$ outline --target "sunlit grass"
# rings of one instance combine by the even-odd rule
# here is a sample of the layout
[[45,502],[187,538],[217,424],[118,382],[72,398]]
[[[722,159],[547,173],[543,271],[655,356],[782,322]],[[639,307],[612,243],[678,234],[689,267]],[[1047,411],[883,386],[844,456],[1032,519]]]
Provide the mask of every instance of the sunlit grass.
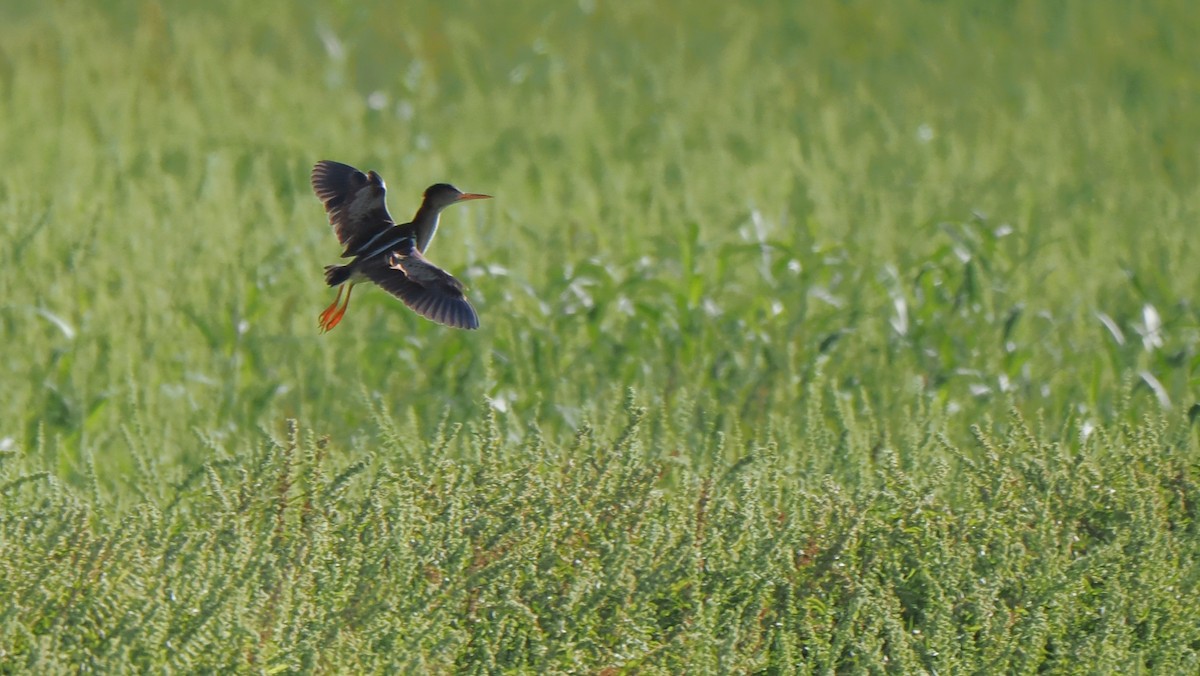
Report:
[[[796,447],[774,462],[797,495],[872,486],[889,452],[922,486],[985,456],[972,427],[1008,434],[1012,406],[1047,420],[1037,435],[1107,477],[1106,461],[1079,437],[1090,429],[1146,432],[1145,415],[1181,420],[1194,402],[1198,356],[1196,225],[1200,220],[1198,17],[1185,3],[1078,2],[971,7],[911,0],[883,7],[834,2],[655,6],[581,2],[519,8],[482,2],[376,5],[357,3],[7,3],[0,11],[0,219],[1,448],[6,482],[37,476],[21,486],[52,485],[108,538],[124,514],[180,510],[173,533],[206,527],[196,481],[240,486],[244,473],[284,471],[257,455],[264,432],[279,437],[288,418],[329,439],[328,462],[340,469],[369,456],[370,474],[416,472],[415,482],[438,482],[446,462],[478,463],[494,447],[436,441],[448,429],[498,416],[506,487],[576,469],[587,452],[534,461],[515,450],[539,443],[562,449],[587,423],[610,419],[631,386],[648,411],[634,461],[693,473],[687,481],[668,470],[650,492],[668,510],[694,509],[701,480],[776,438]],[[480,332],[452,332],[417,318],[384,293],[363,288],[339,329],[320,336],[315,316],[332,299],[320,272],[340,251],[307,184],[311,164],[326,157],[382,172],[394,216],[409,216],[427,184],[441,179],[497,198],[449,210],[429,257],[463,279],[483,321]],[[1181,426],[1170,445],[1179,467],[1145,468],[1145,481],[1182,482],[1163,519],[1190,519],[1195,443]],[[987,509],[979,494],[930,488],[954,519]],[[8,615],[5,632],[46,630],[32,615]],[[31,509],[38,491],[12,491],[11,509]],[[836,420],[835,431],[806,437],[814,419]],[[799,505],[748,497],[751,511]],[[1116,486],[1116,500],[1138,500],[1143,487]],[[950,531],[930,529],[924,536],[957,547]],[[835,599],[821,612],[854,624]],[[783,574],[742,560],[744,575]],[[249,514],[244,533],[271,525]],[[1163,444],[1142,440],[1142,459]]]
[[[27,445],[50,409],[61,409],[49,433],[78,434],[101,399],[86,445],[103,454],[135,399],[145,415],[187,428],[244,430],[294,414],[321,428],[363,429],[362,390],[416,410],[423,424],[472,412],[486,396],[527,414],[550,402],[575,423],[598,390],[633,385],[655,401],[697,396],[755,426],[794,406],[817,365],[851,389],[866,382],[881,415],[898,414],[917,396],[971,417],[1000,409],[1009,391],[1036,405],[1104,420],[1121,379],[1146,370],[1173,406],[1189,405],[1197,333],[1190,298],[1197,279],[1185,226],[1196,217],[1195,160],[1179,150],[1195,146],[1173,112],[1188,96],[1174,84],[1185,73],[1118,45],[1097,52],[1082,30],[1101,10],[1063,16],[958,17],[956,31],[919,3],[893,23],[840,8],[794,16],[785,8],[642,16],[629,10],[560,8],[535,22],[469,5],[408,16],[365,7],[345,14],[303,11],[224,23],[219,13],[153,6],[35,13],[9,28],[5,152],[23,165],[3,179],[6,236],[12,241],[4,328],[7,345],[29,357],[14,362],[5,418],[23,421],[12,433]],[[344,331],[324,338],[312,330],[314,311],[329,301],[318,272],[337,252],[304,176],[321,156],[373,167],[390,179],[393,212],[409,214],[426,183],[439,178],[498,195],[496,203],[455,210],[430,255],[465,278],[485,317],[481,334],[457,335],[417,321],[383,294],[361,293]],[[1139,24],[1168,38],[1178,27],[1169,17],[1148,15]],[[1155,339],[1139,340],[1147,306],[1165,320]],[[492,20],[513,29],[509,42],[485,37]],[[1087,51],[1093,70],[1059,55],[1061,50]],[[905,36],[936,16],[919,42]]]
[[[165,490],[151,471],[137,483],[156,492],[118,519],[96,502],[94,488],[74,493],[49,474],[14,474],[0,455],[1,588],[9,601],[0,612],[4,667],[31,671],[156,669],[332,671],[573,670],[823,672],[830,669],[936,671],[1194,671],[1197,665],[1197,496],[1189,429],[1150,421],[1137,430],[1094,429],[1078,444],[1061,444],[1014,412],[1004,436],[978,428],[972,449],[958,448],[916,422],[894,448],[873,444],[868,423],[823,421],[820,390],[812,390],[809,414],[723,466],[700,471],[678,456],[653,461],[645,410],[632,401],[621,411],[558,442],[536,434],[525,443],[512,443],[496,415],[433,435],[418,454],[403,422],[380,416],[384,440],[372,454],[347,464],[345,447],[290,424],[283,436],[261,438],[239,458],[214,457]],[[848,482],[817,478],[834,447],[863,464]],[[651,436],[667,443],[681,438],[661,431]],[[472,460],[450,460],[449,446]]]

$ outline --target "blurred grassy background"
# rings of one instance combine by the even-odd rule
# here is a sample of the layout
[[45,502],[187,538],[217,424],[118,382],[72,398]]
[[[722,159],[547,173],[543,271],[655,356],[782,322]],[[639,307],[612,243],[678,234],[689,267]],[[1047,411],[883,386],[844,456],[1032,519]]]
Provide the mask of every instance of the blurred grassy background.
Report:
[[[1184,1],[615,3],[599,2],[9,2],[0,11],[0,308],[0,505],[0,588],[18,601],[0,611],[0,639],[28,670],[89,662],[95,668],[336,668],[336,655],[362,657],[362,668],[562,668],[574,664],[752,669],[803,662],[811,668],[1067,668],[1082,653],[1120,670],[1195,667],[1196,442],[1188,420],[1200,364],[1195,224],[1200,220],[1200,13]],[[392,214],[409,216],[426,185],[442,180],[498,198],[449,210],[429,257],[467,282],[483,326],[457,333],[421,320],[381,291],[362,289],[339,329],[320,336],[315,317],[332,298],[320,272],[341,251],[307,182],[311,165],[324,157],[379,171],[388,181]]]
[[[12,166],[0,179],[0,225],[7,261],[0,275],[0,338],[6,346],[0,436],[28,449],[42,433],[68,467],[84,448],[118,469],[127,455],[123,428],[138,420],[159,455],[190,466],[203,458],[192,431],[217,441],[294,416],[345,441],[374,437],[366,401],[380,400],[424,434],[440,419],[473,416],[487,398],[502,411],[566,431],[632,387],[668,412],[693,406],[724,427],[790,417],[818,370],[839,389],[861,394],[885,427],[927,407],[955,417],[946,430],[957,438],[980,414],[1004,410],[1007,399],[1097,423],[1110,418],[1123,380],[1142,385],[1137,398],[1190,405],[1197,363],[1195,237],[1200,146],[1197,18],[1186,3],[943,3],[912,0],[882,8],[866,3],[660,4],[653,9],[609,3],[258,3],[7,3],[0,11],[1,150]],[[420,321],[381,292],[360,293],[342,331],[318,336],[314,316],[330,299],[319,272],[339,252],[307,183],[308,168],[323,157],[376,169],[388,179],[393,214],[411,214],[425,185],[438,179],[499,196],[494,203],[454,209],[430,255],[469,284],[485,326],[476,334],[454,333]]]

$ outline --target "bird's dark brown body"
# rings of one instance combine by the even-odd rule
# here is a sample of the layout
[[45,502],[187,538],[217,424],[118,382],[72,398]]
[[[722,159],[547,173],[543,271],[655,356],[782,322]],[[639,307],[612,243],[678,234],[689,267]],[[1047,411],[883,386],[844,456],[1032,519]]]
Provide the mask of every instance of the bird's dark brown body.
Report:
[[[448,184],[434,184],[426,190],[422,204],[411,222],[397,225],[386,209],[386,187],[382,178],[373,171],[364,173],[346,164],[325,160],[315,164],[312,174],[312,185],[315,193],[323,202],[336,235],[344,247],[342,256],[353,258],[348,264],[326,266],[325,277],[328,286],[339,287],[338,298],[319,316],[322,331],[334,329],[344,315],[353,286],[361,281],[371,281],[398,298],[423,317],[455,328],[474,329],[479,327],[477,314],[463,293],[464,287],[458,280],[426,259],[423,254],[436,232],[441,210],[456,202],[490,197],[485,195],[462,192]],[[344,283],[346,294],[345,303],[340,305]]]

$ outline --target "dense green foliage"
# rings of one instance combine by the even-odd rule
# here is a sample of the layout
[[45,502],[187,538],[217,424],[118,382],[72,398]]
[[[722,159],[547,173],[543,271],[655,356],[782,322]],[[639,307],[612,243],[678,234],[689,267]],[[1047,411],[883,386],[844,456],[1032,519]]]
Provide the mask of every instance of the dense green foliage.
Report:
[[[473,462],[426,456],[376,469],[378,458],[365,458],[334,474],[329,468],[332,445],[291,428],[283,440],[265,442],[244,460],[209,462],[171,489],[171,500],[149,501],[117,518],[99,512],[46,475],[1,485],[3,543],[10,543],[0,564],[6,660],[42,672],[82,665],[104,672],[126,668],[445,672],[455,669],[521,668],[532,673],[603,667],[708,673],[766,670],[1023,673],[1036,670],[1189,673],[1199,667],[1200,492],[1173,437],[1158,422],[1112,433],[1096,432],[1077,448],[1044,441],[1018,417],[1004,439],[976,431],[984,452],[975,460],[933,434],[900,441],[912,453],[947,457],[924,472],[906,472],[901,454],[864,444],[851,420],[827,426],[815,404],[798,433],[779,434],[723,469],[696,473],[686,462],[648,461],[641,409],[631,404],[606,434],[584,428],[574,439],[554,444],[535,433],[524,445],[507,442],[494,416],[486,418],[465,443]],[[853,487],[803,478],[797,468],[832,448],[874,458],[874,469]],[[388,420],[389,438],[378,449],[383,457],[405,457],[411,445]],[[454,442],[455,428],[430,440],[435,452]]]
[[[1190,421],[1200,357],[1195,225],[1200,221],[1200,15],[1186,2],[624,3],[197,3],[134,1],[0,4],[0,297],[0,669],[466,670],[915,671],[1195,671],[1200,668],[1200,450]],[[340,251],[307,184],[310,165],[325,157],[382,172],[395,216],[410,214],[426,184],[443,179],[498,199],[451,208],[428,255],[467,283],[484,326],[457,333],[419,319],[381,291],[362,289],[336,331],[318,335],[315,316],[332,298],[319,273]]]

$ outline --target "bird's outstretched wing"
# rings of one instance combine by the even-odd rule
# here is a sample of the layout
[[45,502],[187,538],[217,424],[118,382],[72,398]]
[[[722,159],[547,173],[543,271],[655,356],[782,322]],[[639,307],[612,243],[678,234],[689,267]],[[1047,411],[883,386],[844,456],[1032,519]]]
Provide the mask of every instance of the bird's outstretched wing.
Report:
[[451,327],[465,329],[478,329],[479,321],[476,312],[463,293],[465,288],[461,282],[426,259],[415,247],[415,242],[408,238],[389,257],[379,256],[363,261],[359,270],[373,282],[402,301],[410,308],[425,318]]
[[382,178],[372,171],[365,174],[352,166],[329,160],[322,160],[313,167],[311,178],[313,190],[324,205],[336,235],[345,248],[342,257],[358,255],[372,240],[394,224],[385,204],[386,186]]

